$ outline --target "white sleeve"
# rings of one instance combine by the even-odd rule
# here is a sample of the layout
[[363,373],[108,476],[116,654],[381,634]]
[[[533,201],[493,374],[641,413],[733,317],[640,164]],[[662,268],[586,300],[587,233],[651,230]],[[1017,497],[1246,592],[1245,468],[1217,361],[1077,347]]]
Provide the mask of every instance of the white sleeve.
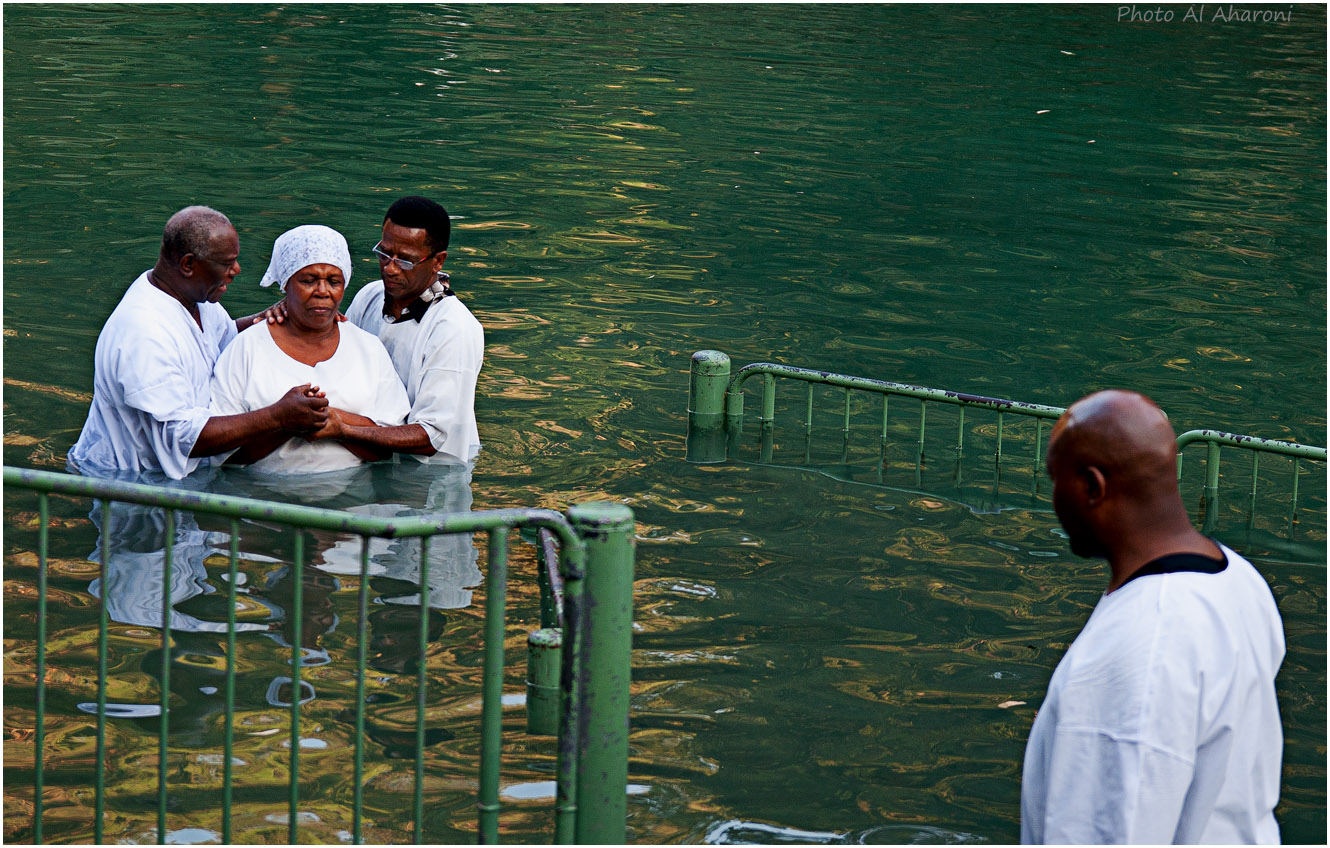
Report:
[[148,423],[146,436],[164,472],[173,479],[183,478],[197,466],[197,460],[192,460],[189,455],[211,414],[208,407],[197,405],[201,386],[195,386],[183,369],[178,352],[167,339],[155,334],[146,334],[131,344],[122,345],[114,352],[117,362],[113,371],[120,383],[125,403],[128,407],[146,414]]
[[463,428],[467,428],[473,418],[476,385],[483,358],[483,333],[477,324],[473,333],[470,328],[443,323],[439,330],[463,330],[453,335],[440,332],[417,376],[417,391],[408,420],[424,427],[435,450],[444,452],[452,436],[454,441]]

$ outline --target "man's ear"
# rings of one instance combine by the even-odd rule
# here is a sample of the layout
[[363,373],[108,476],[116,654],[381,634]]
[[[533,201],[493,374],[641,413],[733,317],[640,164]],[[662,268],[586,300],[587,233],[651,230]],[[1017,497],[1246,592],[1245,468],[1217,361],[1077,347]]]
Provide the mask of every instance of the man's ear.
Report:
[[1104,499],[1106,492],[1106,478],[1102,471],[1096,466],[1087,466],[1080,470],[1085,492],[1087,506],[1095,506]]
[[178,270],[184,277],[192,277],[197,267],[199,260],[195,254],[187,253],[177,261]]
[[436,263],[434,269],[436,273],[441,270],[444,260],[446,259],[447,251],[445,250],[436,253],[431,259]]

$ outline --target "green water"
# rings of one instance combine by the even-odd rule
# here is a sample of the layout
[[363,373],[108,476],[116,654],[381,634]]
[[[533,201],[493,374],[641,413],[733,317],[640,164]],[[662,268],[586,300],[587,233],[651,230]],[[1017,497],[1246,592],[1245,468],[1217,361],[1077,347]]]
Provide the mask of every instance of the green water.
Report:
[[[475,508],[621,499],[639,519],[633,700],[630,841],[816,841],[1015,841],[1022,746],[1051,671],[1105,584],[1100,566],[1071,558],[1018,432],[1002,481],[995,481],[982,415],[960,461],[948,453],[956,417],[930,411],[928,462],[915,476],[912,407],[892,412],[900,441],[877,484],[873,407],[856,401],[852,415],[867,428],[842,458],[838,394],[818,394],[817,437],[804,459],[801,392],[781,389],[774,464],[762,466],[750,437],[737,461],[710,467],[683,461],[688,356],[697,349],[1054,405],[1115,385],[1151,394],[1178,424],[1326,445],[1326,24],[1324,7],[1295,5],[1287,24],[1185,23],[1180,5],[1171,24],[1118,23],[1116,6],[7,6],[4,12],[4,462],[59,470],[86,414],[96,333],[129,282],[153,262],[162,223],[178,207],[203,201],[228,213],[240,231],[242,272],[223,302],[236,315],[271,302],[257,285],[276,234],[300,223],[325,223],[346,233],[357,262],[352,292],[376,273],[370,252],[386,205],[405,192],[433,196],[456,216],[447,268],[488,337],[476,408],[485,447],[472,481]],[[1218,537],[1251,555],[1275,588],[1290,645],[1279,683],[1286,738],[1281,824],[1286,842],[1323,842],[1326,834],[1325,480],[1322,466],[1302,469],[1300,519],[1287,539],[1289,465],[1263,460],[1258,512],[1247,531],[1248,458],[1227,455]],[[69,505],[53,548],[55,658],[73,669],[52,695],[51,839],[85,842],[91,834],[88,660],[92,531],[85,506]],[[473,840],[481,592],[469,607],[443,611],[430,708],[450,717],[428,749],[427,840]],[[355,583],[306,585],[329,629],[308,728],[326,747],[305,753],[312,840],[333,841],[349,826],[346,708]],[[28,503],[6,498],[6,839],[29,839],[30,760],[19,741],[30,725],[33,544]],[[155,737],[124,721],[112,736],[123,780],[106,827],[110,839],[142,838],[155,823]],[[408,761],[389,759],[368,794],[374,841],[409,838]],[[219,830],[207,758],[182,754],[170,829]],[[380,672],[373,755],[400,755],[411,689],[390,662]],[[120,632],[114,699],[152,701],[153,632]],[[236,838],[281,841],[279,788],[237,797]],[[285,751],[261,736],[246,741],[236,780],[280,787]],[[262,685],[280,671],[281,648],[246,642],[248,718],[265,716]],[[504,785],[549,779],[550,745],[518,740],[506,751]],[[507,841],[549,840],[544,802],[521,801],[503,819]],[[214,744],[218,717],[195,695],[181,731]],[[513,644],[537,615],[533,591],[515,578]],[[243,549],[289,558],[289,539],[249,530]],[[284,604],[277,564],[246,562],[274,605]],[[202,685],[215,646],[190,634],[186,646]],[[1193,454],[1183,495],[1197,503],[1200,457]]]

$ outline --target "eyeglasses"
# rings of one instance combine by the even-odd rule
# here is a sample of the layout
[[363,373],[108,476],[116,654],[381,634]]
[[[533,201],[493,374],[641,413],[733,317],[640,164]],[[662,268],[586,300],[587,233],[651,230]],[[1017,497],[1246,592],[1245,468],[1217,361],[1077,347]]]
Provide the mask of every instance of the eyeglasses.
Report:
[[428,260],[429,257],[419,260],[410,260],[390,255],[382,250],[381,242],[373,247],[372,251],[384,265],[396,262],[401,271],[409,271],[413,269],[418,265]]

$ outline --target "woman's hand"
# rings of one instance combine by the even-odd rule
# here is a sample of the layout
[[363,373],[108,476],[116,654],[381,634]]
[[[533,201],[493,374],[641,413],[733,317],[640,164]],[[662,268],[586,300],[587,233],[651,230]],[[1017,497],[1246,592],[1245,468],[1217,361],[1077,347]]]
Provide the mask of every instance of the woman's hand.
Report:
[[304,437],[310,441],[329,439],[337,440],[349,451],[363,460],[371,462],[385,459],[391,456],[391,449],[365,443],[363,439],[355,438],[360,433],[352,432],[357,428],[379,428],[373,420],[361,415],[332,407],[327,407],[328,416],[326,424],[319,430]]

